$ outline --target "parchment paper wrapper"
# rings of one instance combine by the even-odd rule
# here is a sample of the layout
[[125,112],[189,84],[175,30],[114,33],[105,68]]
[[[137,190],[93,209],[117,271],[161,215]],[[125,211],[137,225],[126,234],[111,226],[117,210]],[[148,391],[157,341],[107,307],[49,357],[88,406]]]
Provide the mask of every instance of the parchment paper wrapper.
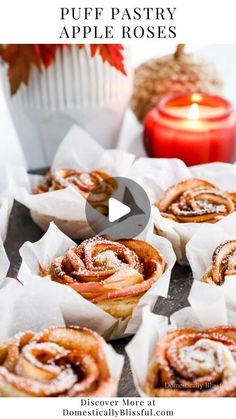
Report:
[[[186,254],[195,280],[201,281],[202,277],[212,265],[212,256],[215,249],[222,243],[227,240],[236,240],[236,212],[234,212],[216,224],[202,225],[198,232],[196,233],[188,243],[186,247]],[[210,284],[210,286],[219,288],[220,291],[223,292],[228,302],[236,308],[236,275],[228,275],[225,279],[224,285],[219,286]]]
[[213,287],[208,284],[202,283],[198,281],[194,281],[188,300],[191,306],[180,310],[173,314],[170,318],[170,325],[166,317],[153,314],[145,307],[143,313],[142,323],[136,335],[126,347],[126,351],[128,355],[135,385],[138,392],[141,396],[148,396],[143,392],[148,366],[153,354],[156,344],[168,331],[182,328],[193,327],[201,329],[223,325],[236,325],[236,310],[231,310],[228,306],[224,296],[222,292],[220,292],[219,287]]
[[[5,278],[0,283],[0,341],[4,341],[8,339],[12,336],[21,331],[31,330],[37,332],[39,332],[45,328],[56,326],[66,326],[61,311],[60,300],[59,295],[54,291],[53,297],[48,291],[48,283],[36,279],[33,284],[28,284],[24,287],[16,279],[10,278]],[[105,348],[108,363],[112,377],[117,384],[117,389],[124,362],[124,357],[116,353],[114,349],[106,343]]]
[[3,241],[5,241],[7,233],[9,219],[13,204],[13,193],[11,181],[10,170],[11,172],[11,167],[4,166],[0,166],[0,237],[1,237]]
[[[175,159],[159,159],[141,158],[135,162],[130,171],[130,177],[134,179],[142,185],[148,194],[152,204],[158,201],[162,194],[171,186],[181,181],[191,177],[199,177],[211,181],[223,191],[236,191],[236,166],[231,164],[223,163],[212,163],[203,165],[195,166],[188,168],[181,160]],[[159,210],[153,206],[152,211],[153,220],[158,233],[170,240],[175,250],[178,262],[182,264],[188,264],[185,249],[186,245],[193,235],[200,229],[202,225],[206,226],[210,223],[199,224],[201,223],[179,223],[161,216]]]
[[[52,221],[66,234],[70,237],[76,239],[81,239],[89,237],[93,234],[86,220],[85,209],[86,200],[75,188],[71,187],[56,191],[33,195],[31,190],[42,181],[43,176],[33,175],[28,175],[25,168],[21,167],[15,169],[14,177],[15,181],[14,193],[15,199],[23,204],[30,209],[32,218],[45,232]],[[134,160],[134,155],[120,150],[105,150],[78,126],[74,126],[69,132],[59,147],[52,165],[52,169],[67,168],[88,171],[100,169],[105,171],[112,176],[125,176],[127,175]]]
[[64,319],[67,325],[71,324],[85,326],[95,330],[107,339],[114,339],[129,335],[134,334],[139,326],[141,321],[142,308],[147,305],[152,309],[157,300],[158,296],[162,296],[167,297],[169,286],[171,271],[176,260],[174,252],[170,243],[165,238],[152,234],[153,226],[149,227],[138,237],[145,240],[158,248],[163,255],[167,264],[167,267],[164,273],[159,279],[144,295],[140,300],[131,318],[123,320],[118,320],[84,298],[68,286],[54,282],[49,276],[41,278],[37,277],[39,273],[39,267],[48,268],[53,260],[58,256],[62,256],[71,245],[76,245],[66,236],[52,223],[47,232],[40,241],[34,243],[26,242],[19,251],[22,257],[22,263],[18,275],[19,281],[33,288],[36,280],[44,282],[47,286],[46,291],[53,304],[55,295],[57,295],[60,303]]
[[1,285],[1,280],[5,278],[9,269],[10,265],[10,263],[8,259],[7,255],[5,251],[3,243],[0,237],[0,287]]

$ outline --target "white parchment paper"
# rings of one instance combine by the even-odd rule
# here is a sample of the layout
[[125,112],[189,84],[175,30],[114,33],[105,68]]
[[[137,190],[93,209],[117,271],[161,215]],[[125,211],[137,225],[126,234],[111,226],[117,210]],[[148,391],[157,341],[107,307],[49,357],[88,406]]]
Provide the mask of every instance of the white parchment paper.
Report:
[[[57,224],[59,219],[64,221],[63,228],[65,232],[69,232],[68,222],[74,222],[81,223],[81,230],[71,235],[71,237],[78,239],[87,237],[83,230],[83,223],[87,224],[85,212],[85,198],[72,186],[62,190],[33,195],[31,190],[42,181],[43,176],[33,175],[28,175],[24,167],[15,168],[14,176],[15,182],[14,193],[15,199],[23,204],[33,212],[47,220],[46,228],[41,226],[44,230],[47,229],[49,222],[53,221]],[[54,159],[52,166],[53,170],[63,168],[67,168],[88,171],[99,169],[104,170],[112,176],[127,176],[135,157],[133,154],[119,150],[105,150],[84,131],[75,125],[66,136],[59,147]]]
[[107,339],[113,339],[128,335],[135,333],[141,321],[142,308],[147,305],[152,309],[159,296],[167,297],[169,286],[171,271],[174,265],[176,258],[170,242],[164,238],[153,234],[153,228],[152,224],[139,236],[159,249],[163,255],[167,264],[167,267],[164,273],[160,278],[144,295],[140,300],[131,318],[123,320],[119,320],[113,317],[92,303],[85,299],[68,286],[54,282],[49,276],[42,278],[38,277],[39,271],[39,266],[47,268],[56,257],[64,255],[68,248],[75,243],[64,234],[52,223],[46,233],[41,240],[35,243],[26,242],[20,250],[22,262],[18,275],[19,280],[30,287],[34,287],[35,281],[43,281],[47,286],[47,292],[53,302],[55,294],[59,299],[64,319],[66,324],[71,324],[80,325],[92,328],[101,334]]
[[138,331],[135,336],[126,347],[126,351],[128,355],[135,385],[138,392],[141,396],[147,396],[143,390],[146,378],[147,370],[150,361],[156,344],[168,331],[188,327],[194,327],[202,329],[224,325],[236,325],[236,309],[232,310],[228,305],[226,300],[222,292],[220,292],[219,287],[213,287],[207,284],[198,281],[194,281],[188,300],[189,300],[190,306],[182,309],[173,314],[170,318],[170,323],[168,326],[168,319],[163,316],[156,315],[150,312],[148,308],[143,309],[142,323]]
[[[140,183],[145,189],[148,194],[152,204],[158,201],[162,194],[172,185],[188,178],[195,177],[204,178],[211,181],[223,191],[236,191],[236,166],[231,164],[223,163],[212,163],[188,168],[181,160],[175,159],[159,159],[141,158],[135,162],[130,171],[130,177]],[[152,210],[152,214],[155,226],[159,233],[170,240],[176,253],[178,262],[182,264],[188,264],[185,249],[186,245],[193,235],[200,229],[202,224],[198,223],[179,223],[161,216],[159,210],[153,206]],[[210,223],[204,223],[205,226]]]
[[[61,310],[60,299],[58,294],[54,291],[53,296],[50,290],[48,293],[48,286],[47,282],[41,281],[36,279],[32,286],[28,284],[24,286],[18,281],[12,278],[5,278],[0,283],[0,342],[8,339],[21,331],[31,330],[35,332],[39,332],[45,328],[56,326],[66,326]],[[111,345],[106,343],[104,348],[106,353],[108,363],[111,375],[117,384],[117,389],[122,370],[124,361],[124,357],[116,352]]]
[[3,241],[5,241],[7,233],[8,226],[10,214],[12,209],[13,201],[13,192],[11,180],[11,171],[13,170],[11,166],[2,166],[4,165],[0,166],[0,237],[1,237]]
[[8,272],[10,265],[10,263],[6,253],[5,250],[1,237],[0,239],[0,283],[1,285],[1,280],[5,278]]

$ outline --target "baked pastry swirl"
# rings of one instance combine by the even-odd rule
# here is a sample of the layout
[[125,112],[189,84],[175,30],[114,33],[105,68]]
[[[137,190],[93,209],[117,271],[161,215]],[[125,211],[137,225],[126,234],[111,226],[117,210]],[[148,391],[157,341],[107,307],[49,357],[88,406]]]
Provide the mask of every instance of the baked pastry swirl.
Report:
[[83,197],[89,200],[90,204],[105,214],[107,213],[107,201],[117,187],[116,181],[111,176],[105,172],[100,170],[95,170],[91,172],[87,172],[70,169],[60,169],[53,171],[49,171],[44,178],[43,182],[33,189],[33,194],[37,194],[59,190],[72,186],[79,190]]
[[220,244],[215,250],[212,256],[212,265],[204,275],[202,278],[202,281],[212,284],[221,285],[225,282],[225,276],[232,275],[236,275],[236,240],[229,240]]
[[184,329],[175,331],[169,333],[157,343],[154,354],[149,365],[144,390],[149,396],[156,397],[225,397],[236,396],[236,327],[223,326],[201,331],[194,329]]
[[188,222],[200,223],[205,222],[214,223],[231,213],[235,211],[236,193],[230,192],[223,192],[212,183],[206,180],[198,178],[189,178],[174,185],[167,189],[166,191],[155,205],[156,205],[164,217],[171,219],[180,223],[190,223]]
[[17,335],[4,343],[0,344],[0,395],[7,397],[39,397],[62,396],[78,397],[83,396],[114,396],[116,391],[116,385],[111,377],[107,363],[104,349],[105,341],[96,333],[88,329],[71,327],[67,328],[59,327],[45,330],[38,334],[31,332],[24,332]]
[[78,246],[69,248],[65,255],[54,260],[50,267],[50,274],[53,280],[68,285],[87,299],[115,317],[120,318],[125,318],[131,315],[139,300],[148,289],[158,280],[165,270],[165,261],[163,256],[159,250],[148,243],[141,240],[128,239],[116,241],[107,240],[100,237],[95,237],[83,242]]

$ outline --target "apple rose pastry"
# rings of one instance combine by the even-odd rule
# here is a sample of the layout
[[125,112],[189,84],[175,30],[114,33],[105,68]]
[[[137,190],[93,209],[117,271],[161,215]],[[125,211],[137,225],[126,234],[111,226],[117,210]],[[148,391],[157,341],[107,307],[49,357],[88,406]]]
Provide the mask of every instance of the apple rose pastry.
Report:
[[165,261],[160,251],[145,241],[130,239],[115,241],[106,240],[100,237],[96,237],[92,239],[86,240],[76,247],[72,247],[66,252],[64,256],[58,258],[53,261],[50,268],[50,274],[53,280],[67,285],[71,287],[85,298],[89,300],[113,316],[119,318],[125,318],[131,315],[135,307],[145,292],[158,280],[165,270]]
[[39,397],[62,396],[74,397],[89,396],[114,396],[116,392],[116,384],[111,377],[108,366],[104,349],[105,341],[96,333],[88,329],[73,327],[66,328],[60,327],[45,330],[38,334],[31,332],[20,333],[6,342],[0,345],[0,395],[7,397]]
[[42,183],[37,186],[33,189],[33,194],[37,194],[54,191],[67,188],[67,187],[72,186],[76,188],[81,193],[84,198],[89,200],[90,204],[105,214],[107,213],[107,201],[117,187],[115,180],[111,178],[111,176],[105,172],[100,170],[97,170],[90,172],[79,171],[71,169],[61,169],[53,171],[49,171],[46,175]]
[[149,365],[144,390],[149,396],[156,397],[225,397],[236,396],[236,327],[223,326],[201,331],[194,329],[183,329],[168,333],[166,336],[157,343],[154,354]]
[[236,210],[235,209],[236,197],[236,193],[230,192],[223,192],[212,183],[206,180],[197,178],[190,178],[174,185],[167,189],[158,202],[155,204],[163,216],[180,223],[190,223],[188,222],[200,223],[205,222],[214,223]]
[[221,285],[224,283],[226,276],[231,275],[236,275],[236,240],[228,240],[218,246],[215,250],[212,257],[212,265],[202,278],[202,281],[212,284]]

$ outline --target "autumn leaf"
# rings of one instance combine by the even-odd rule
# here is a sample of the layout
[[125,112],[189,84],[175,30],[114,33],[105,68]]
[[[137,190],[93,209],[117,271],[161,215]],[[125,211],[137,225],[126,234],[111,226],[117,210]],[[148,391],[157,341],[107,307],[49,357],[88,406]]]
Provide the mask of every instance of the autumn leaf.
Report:
[[[47,68],[55,61],[57,49],[65,47],[70,48],[72,47],[68,44],[17,44],[1,45],[0,43],[0,58],[8,64],[8,74],[10,85],[11,94],[14,95],[22,84],[28,85],[30,74],[32,67],[36,67],[40,72],[43,67]],[[91,44],[90,47],[91,58],[98,54],[102,57],[103,62],[107,62],[125,75],[126,74],[124,66],[123,47],[121,44],[113,44],[115,45],[107,44]],[[79,49],[84,48],[84,44],[76,44]]]
[[[96,54],[99,54],[104,62],[107,62],[125,75],[127,75],[127,74],[124,67],[124,60],[123,53],[124,47],[120,44],[90,44],[90,47],[91,57],[95,57]],[[84,44],[77,44],[78,48],[80,49],[84,47]]]
[[124,66],[124,60],[123,53],[124,47],[120,44],[91,44],[90,46],[91,56],[93,57],[98,53],[101,57],[103,61],[103,62],[107,62],[118,70],[125,75],[127,75]]
[[35,45],[37,53],[38,53],[39,57],[42,61],[43,65],[47,68],[54,62],[56,54],[56,51],[59,45],[53,44],[47,44],[43,45],[41,44],[37,44],[39,45]]
[[56,53],[58,49],[62,49],[64,47],[71,48],[71,45],[69,44],[37,44],[39,45],[35,45],[37,52],[45,68],[47,68],[54,62],[56,57]]
[[11,95],[15,94],[22,83],[26,85],[28,84],[31,68],[34,65],[39,71],[41,70],[40,59],[38,54],[34,45],[24,44],[14,45],[16,44],[10,44],[3,47],[1,51],[1,56],[4,61],[8,63],[8,74],[10,85]]

